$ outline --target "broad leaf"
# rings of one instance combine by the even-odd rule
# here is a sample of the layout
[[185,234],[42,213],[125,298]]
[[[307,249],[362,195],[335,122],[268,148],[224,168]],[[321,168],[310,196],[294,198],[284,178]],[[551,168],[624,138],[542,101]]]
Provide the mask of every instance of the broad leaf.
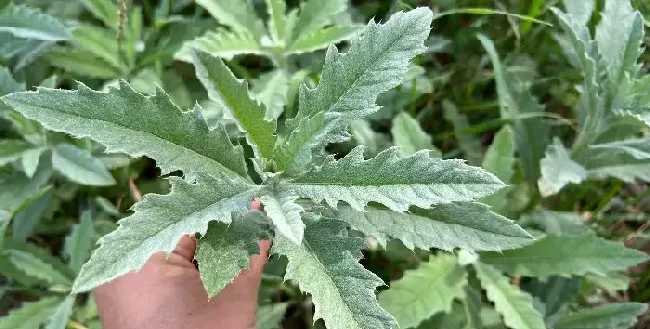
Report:
[[17,308],[12,310],[6,315],[0,318],[0,329],[28,329],[39,328],[41,324],[45,323],[54,311],[54,310],[61,299],[54,297],[46,297],[34,302],[24,302]]
[[248,83],[244,80],[238,80],[222,60],[204,52],[194,50],[193,57],[197,76],[207,90],[211,100],[218,103],[230,111],[240,127],[245,131],[249,141],[256,147],[262,157],[269,159],[273,158],[273,149],[275,142],[275,128],[274,124],[264,119],[265,111],[264,107],[250,97],[248,90]]
[[69,295],[60,302],[50,317],[46,326],[45,325],[45,329],[67,329],[68,320],[72,314],[75,302],[76,296],[72,295]]
[[24,241],[34,232],[45,210],[50,206],[53,194],[51,190],[51,186],[47,186],[32,194],[15,211],[12,224],[12,236],[16,239]]
[[293,195],[288,191],[274,191],[260,198],[261,203],[264,205],[264,209],[268,216],[274,224],[276,233],[286,238],[297,245],[301,244],[304,233],[305,226],[301,219],[300,213],[304,210],[296,201],[298,197]]
[[331,17],[346,10],[347,6],[347,0],[309,0],[300,7],[300,13],[294,26],[291,32],[290,40],[293,41],[303,38],[307,35],[311,34],[330,23]]
[[81,212],[78,224],[73,225],[71,233],[65,238],[64,253],[68,260],[69,267],[77,273],[79,272],[82,266],[89,258],[93,247],[94,237],[94,230],[91,211],[89,209]]
[[581,310],[561,316],[554,325],[553,329],[628,329],[636,323],[637,317],[645,313],[648,307],[646,304],[636,303],[616,303],[614,304],[604,305],[589,309],[585,309]]
[[561,236],[551,235],[541,238],[531,245],[518,249],[504,251],[500,253],[488,252],[481,254],[481,261],[494,266],[513,276],[532,276],[536,277],[584,275],[588,274],[605,275],[613,271],[618,271],[648,260],[649,258],[645,253],[635,250],[626,248],[623,244],[600,238],[591,233],[586,233],[581,235],[569,236]]
[[249,267],[249,259],[252,255],[260,253],[258,242],[268,237],[268,233],[259,225],[264,222],[258,218],[263,216],[258,212],[252,212],[245,215],[233,216],[232,223],[213,222],[209,224],[207,233],[198,240],[195,258],[199,265],[199,270],[203,284],[210,299],[214,296],[237,277],[241,271]]
[[[336,25],[317,30],[312,33],[304,35],[299,39],[292,43],[290,47],[286,50],[287,54],[297,54],[311,52],[326,48],[331,45],[349,39],[359,30],[359,26],[349,25]],[[324,0],[323,2],[330,1],[332,0]]]
[[[340,130],[353,121],[377,110],[375,103],[378,95],[400,84],[412,58],[425,50],[423,43],[429,33],[432,14],[428,8],[419,8],[406,13],[396,13],[384,24],[376,24],[372,20],[361,34],[353,39],[349,51],[345,54],[339,54],[338,49],[332,46],[327,51],[322,77],[318,86],[312,90],[302,83],[299,98],[300,110],[294,120],[287,121],[288,135],[281,139],[276,147],[275,159],[280,168],[293,175],[299,174],[305,171],[313,161],[312,152],[317,151],[328,142],[347,139],[347,134]],[[315,0],[309,3],[324,2],[328,1]]]
[[76,28],[73,32],[74,37],[73,44],[84,51],[91,53],[96,57],[100,58],[109,64],[119,72],[120,68],[125,64],[120,61],[118,42],[113,31],[103,28],[92,26],[87,26],[83,25]]
[[533,307],[533,298],[528,294],[517,287],[510,284],[507,278],[490,265],[478,263],[475,266],[476,272],[483,288],[486,291],[488,299],[493,302],[497,312],[502,315],[504,321],[507,326],[513,329],[546,329],[542,315]]
[[582,283],[580,277],[572,277],[568,278],[555,276],[544,280],[526,280],[521,283],[521,289],[530,293],[536,297],[541,303],[533,305],[544,314],[547,325],[552,323],[557,317],[557,313],[566,309],[567,304],[571,303],[576,295],[580,292]]
[[461,160],[444,160],[436,158],[430,158],[427,151],[420,151],[408,157],[400,157],[399,149],[394,147],[380,153],[372,159],[365,160],[363,154],[363,146],[354,149],[345,157],[339,160],[329,157],[324,164],[292,180],[289,184],[294,191],[302,197],[313,199],[317,202],[324,200],[332,207],[336,208],[338,201],[345,201],[356,210],[362,210],[368,202],[379,202],[396,211],[405,211],[412,205],[427,209],[434,204],[441,204],[459,201],[469,201],[492,194],[503,187],[503,183],[493,175],[480,169],[468,166]]
[[451,312],[453,300],[462,298],[465,294],[464,288],[467,284],[467,274],[464,268],[458,264],[456,258],[448,254],[442,254],[431,257],[430,261],[421,263],[417,269],[406,271],[401,279],[390,284],[390,289],[378,294],[378,300],[380,305],[395,317],[400,327],[405,329],[414,327],[435,314],[441,312],[447,313]]
[[26,151],[22,154],[21,163],[24,171],[26,175],[30,178],[34,176],[38,167],[40,160],[41,155],[46,149],[38,146],[37,148],[33,148]]
[[587,177],[587,171],[583,166],[571,159],[571,155],[558,138],[556,138],[553,143],[548,145],[546,155],[541,161],[541,176],[538,181],[538,187],[541,195],[547,197],[556,194],[565,186],[569,184],[578,184],[583,182]]
[[422,150],[431,150],[431,157],[441,157],[441,152],[432,144],[432,139],[420,126],[416,119],[413,118],[405,112],[401,112],[393,119],[391,133],[394,144],[399,147],[402,155],[408,156]]
[[3,186],[0,190],[0,209],[13,213],[21,207],[31,197],[35,196],[39,191],[48,181],[51,176],[52,171],[44,166],[38,169],[35,175],[31,178],[27,177],[24,173],[18,171],[10,172],[0,172],[0,186]]
[[106,93],[93,91],[81,83],[77,91],[69,91],[41,88],[36,92],[16,93],[2,97],[5,102],[26,117],[38,121],[50,130],[69,133],[77,137],[89,137],[105,145],[107,153],[124,153],[134,157],[147,156],[155,159],[163,174],[178,170],[189,172],[207,172],[218,176],[225,172],[233,176],[247,176],[242,147],[233,147],[223,127],[219,126],[211,131],[201,116],[201,110],[198,106],[190,112],[183,112],[170,101],[168,95],[159,88],[154,96],[146,96],[137,93],[125,82],[121,80],[119,89],[111,89]]
[[0,32],[7,32],[17,37],[21,38],[48,41],[54,41],[67,40],[72,38],[70,31],[60,22],[50,15],[42,13],[36,10],[23,6],[11,6],[6,9],[0,11]]
[[341,232],[345,227],[345,223],[332,219],[308,220],[302,245],[299,246],[283,237],[275,237],[272,252],[286,256],[289,261],[284,279],[294,281],[303,291],[311,294],[315,308],[314,319],[322,318],[329,329],[391,329],[397,326],[395,319],[378,305],[375,295],[375,288],[384,284],[381,279],[358,263],[364,243],[362,239],[341,236]]
[[95,158],[87,151],[70,144],[62,144],[52,148],[52,164],[54,169],[70,180],[79,184],[84,185],[104,186],[117,184],[115,180],[99,159]]
[[254,9],[247,0],[197,0],[196,3],[203,7],[215,18],[222,24],[230,27],[234,30],[252,36],[256,40],[260,40],[265,33],[264,25],[256,14]]
[[214,31],[210,31],[196,39],[185,43],[179,52],[175,56],[176,59],[188,62],[192,62],[191,53],[193,49],[197,49],[225,59],[232,59],[234,56],[242,54],[249,54],[268,55],[268,51],[263,48],[258,42],[249,35],[240,32],[228,31],[224,29],[218,29]]
[[381,245],[385,246],[389,238],[399,239],[409,249],[419,248],[425,250],[435,248],[450,251],[458,248],[468,250],[490,250],[497,251],[521,247],[531,243],[532,239],[528,233],[506,218],[492,212],[484,205],[476,203],[452,203],[436,206],[431,209],[413,209],[408,213],[400,213],[368,207],[364,212],[356,211],[346,206],[339,206],[337,217],[349,223],[353,229],[361,231],[367,236],[374,236]]
[[446,120],[452,123],[454,130],[456,139],[458,140],[458,144],[467,157],[469,163],[473,165],[478,165],[481,163],[482,151],[482,147],[480,139],[477,136],[463,132],[465,130],[469,127],[468,119],[465,115],[460,113],[456,106],[448,100],[443,100],[443,115]]
[[244,211],[250,209],[250,203],[259,188],[227,177],[216,178],[198,174],[194,183],[175,177],[169,177],[172,186],[170,194],[164,195],[149,194],[134,207],[132,215],[121,220],[117,229],[100,240],[101,246],[93,252],[90,261],[83,266],[73,288],[74,292],[86,291],[131,271],[138,271],[153,253],[162,251],[171,252],[183,235],[196,233],[205,234],[208,228],[208,222],[215,221],[230,223],[232,213]]

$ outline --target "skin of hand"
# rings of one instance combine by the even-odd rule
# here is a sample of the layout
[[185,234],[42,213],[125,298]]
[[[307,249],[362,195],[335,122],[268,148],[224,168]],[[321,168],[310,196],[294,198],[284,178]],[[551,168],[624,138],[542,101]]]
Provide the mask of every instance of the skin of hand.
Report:
[[[256,329],[256,320],[257,300],[263,268],[267,261],[271,241],[260,241],[260,255],[254,255],[250,260],[249,269],[243,271],[237,278],[214,297],[209,300],[200,278],[199,273],[193,262],[196,245],[195,239],[185,235],[180,241],[174,251],[168,255],[162,252],[154,254],[139,272],[129,273],[95,289],[94,294],[101,319],[105,329],[179,329],[183,328],[204,329],[222,328],[233,329]],[[255,200],[252,205],[252,209],[259,209],[259,201]]]

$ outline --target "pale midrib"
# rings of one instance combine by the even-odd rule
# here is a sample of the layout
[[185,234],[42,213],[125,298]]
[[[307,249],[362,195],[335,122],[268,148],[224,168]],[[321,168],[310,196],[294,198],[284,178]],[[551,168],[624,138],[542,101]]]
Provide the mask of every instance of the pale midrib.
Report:
[[[154,133],[147,131],[140,131],[124,125],[101,119],[93,118],[89,118],[81,115],[58,111],[50,107],[39,105],[27,105],[30,107],[41,108],[58,114],[62,114],[75,118],[80,118],[85,120],[102,122],[110,125],[117,126],[118,128],[145,134],[153,137],[159,140],[190,151],[202,158],[206,159],[217,164],[222,169],[239,177],[247,178],[226,167],[218,161],[195,151],[195,150],[185,146],[161,137]],[[67,133],[69,132],[49,124],[44,124],[42,121],[35,119],[36,115],[32,115],[24,115],[27,117],[31,116],[31,120],[36,120],[40,122],[50,130]],[[94,138],[90,136],[86,136],[92,139]],[[25,114],[22,110],[21,113]]]
[[428,187],[451,186],[503,186],[502,184],[494,183],[419,183],[421,182],[415,183],[404,182],[394,183],[390,182],[388,183],[378,182],[380,183],[372,182],[368,182],[366,185],[362,182],[349,183],[339,182],[296,182],[294,181],[289,183],[290,185],[303,186],[332,186],[355,187],[383,187],[387,186],[394,187]]

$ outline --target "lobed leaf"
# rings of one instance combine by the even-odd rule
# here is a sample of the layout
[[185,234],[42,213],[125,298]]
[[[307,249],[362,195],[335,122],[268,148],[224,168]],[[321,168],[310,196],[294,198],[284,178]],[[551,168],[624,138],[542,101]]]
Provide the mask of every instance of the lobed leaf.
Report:
[[587,274],[606,275],[611,272],[618,271],[648,260],[649,256],[644,253],[636,250],[626,248],[623,244],[609,241],[598,237],[591,233],[585,233],[580,235],[566,236],[548,235],[527,246],[517,249],[504,251],[500,253],[492,252],[481,253],[481,262],[491,265],[513,276],[529,276],[538,277],[583,275]]
[[409,156],[421,150],[430,150],[432,157],[441,157],[441,152],[433,145],[431,136],[428,135],[420,126],[416,119],[413,118],[405,112],[400,112],[393,120],[391,131],[391,135],[393,139],[393,143],[400,148],[401,154],[404,156]]
[[461,160],[444,160],[436,158],[430,158],[427,151],[420,151],[408,157],[400,157],[398,148],[394,147],[380,153],[372,159],[365,160],[363,156],[363,146],[354,148],[346,157],[339,160],[329,157],[323,164],[290,181],[287,185],[300,196],[319,202],[325,200],[331,207],[336,208],[338,201],[344,201],[349,204],[356,210],[362,210],[368,202],[377,202],[385,205],[392,210],[403,212],[413,205],[422,208],[428,208],[433,204],[441,204],[459,201],[469,201],[492,194],[503,187],[503,183],[493,175],[480,169],[468,166]]
[[283,236],[295,244],[300,245],[302,241],[304,233],[305,225],[302,221],[300,213],[305,209],[295,201],[299,198],[288,191],[273,191],[259,198],[264,207],[265,211],[275,226],[276,234]]
[[351,25],[336,25],[317,30],[309,34],[304,35],[294,42],[291,45],[286,51],[287,54],[298,54],[310,52],[326,48],[332,44],[335,44],[342,41],[347,40],[354,36],[359,29],[359,26]]
[[218,178],[201,174],[197,174],[194,182],[189,182],[177,177],[170,177],[171,191],[168,195],[149,194],[133,208],[134,213],[128,217],[121,219],[116,230],[100,239],[100,247],[93,252],[90,261],[84,265],[73,287],[75,293],[86,291],[129,272],[139,270],[155,252],[171,252],[182,236],[195,233],[206,234],[209,221],[219,221],[227,224],[231,222],[231,214],[248,210],[252,199],[260,188],[225,176]]
[[378,295],[379,304],[396,318],[400,328],[412,328],[439,312],[451,313],[453,300],[463,298],[465,294],[464,288],[468,283],[466,270],[458,264],[454,256],[446,254],[431,256],[430,261],[421,263],[417,269],[406,271],[401,279],[392,283],[389,290],[385,290]]
[[303,291],[311,294],[315,308],[314,319],[323,318],[328,329],[391,329],[397,326],[395,319],[378,305],[375,295],[375,288],[383,284],[381,279],[358,263],[364,243],[362,239],[342,236],[341,232],[345,227],[345,223],[331,219],[316,220],[312,219],[307,222],[302,244],[299,246],[282,236],[276,237],[271,251],[287,257],[289,261],[284,279],[294,281]]
[[595,0],[562,0],[567,13],[573,17],[577,24],[582,26],[586,26],[595,8]]
[[496,251],[521,247],[533,242],[531,236],[516,224],[504,217],[490,211],[487,206],[476,203],[453,203],[435,206],[431,209],[413,209],[407,213],[401,213],[369,207],[363,213],[346,206],[339,206],[336,217],[348,223],[353,229],[363,232],[367,236],[375,237],[380,245],[385,246],[389,238],[395,238],[401,240],[406,247],[412,250],[416,247],[425,250],[435,248],[450,251],[458,248],[473,251],[487,250]]
[[256,14],[254,9],[247,0],[197,0],[196,3],[204,8],[216,19],[222,24],[227,26],[238,32],[250,35],[259,41],[265,33],[264,25]]

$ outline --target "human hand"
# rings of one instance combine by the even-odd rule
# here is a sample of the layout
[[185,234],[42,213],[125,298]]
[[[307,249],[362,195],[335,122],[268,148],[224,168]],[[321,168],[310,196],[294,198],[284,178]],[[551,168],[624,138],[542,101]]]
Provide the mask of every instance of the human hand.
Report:
[[[200,278],[199,273],[192,261],[194,257],[196,242],[192,237],[184,236],[169,256],[161,252],[152,256],[140,272],[127,274],[97,288],[94,292],[101,319],[105,329],[174,329],[187,328],[200,329],[207,328],[252,329],[256,328],[256,319],[257,301],[262,271],[267,260],[271,241],[260,241],[260,255],[251,256],[249,269],[244,271],[215,297],[209,300]],[[255,200],[252,209],[259,209],[259,201]]]

